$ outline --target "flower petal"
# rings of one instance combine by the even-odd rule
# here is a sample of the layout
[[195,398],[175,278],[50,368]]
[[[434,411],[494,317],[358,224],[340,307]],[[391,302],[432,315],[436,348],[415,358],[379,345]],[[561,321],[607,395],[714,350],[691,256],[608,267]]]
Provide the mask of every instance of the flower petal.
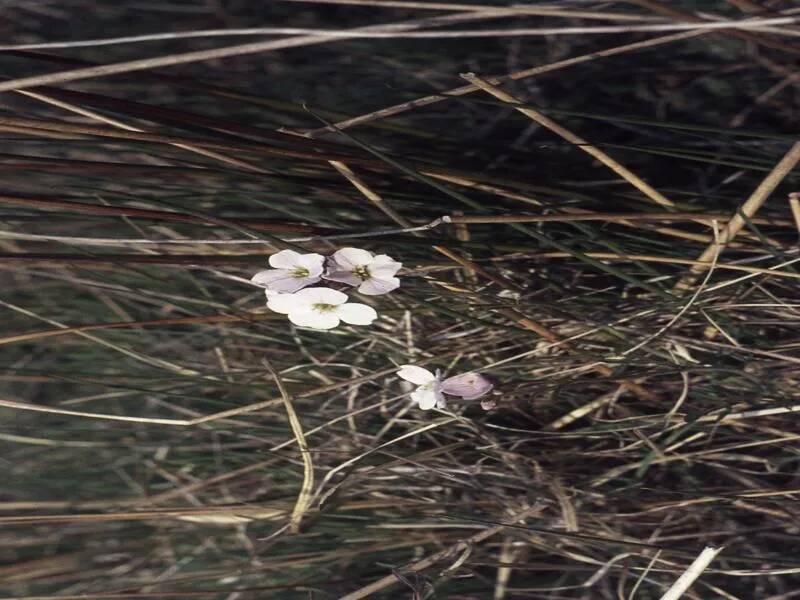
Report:
[[369,265],[374,256],[369,252],[365,250],[351,247],[347,247],[339,250],[332,255],[333,260],[345,270],[351,271],[360,265]]
[[470,372],[445,379],[442,383],[441,390],[445,393],[460,396],[466,400],[472,400],[483,396],[493,389],[493,384],[485,377],[477,373]]
[[324,267],[324,261],[325,259],[322,255],[314,253],[308,253],[310,254],[300,255],[298,262],[298,266],[305,267],[309,273],[309,277],[315,277],[319,278],[322,274]]
[[400,286],[400,281],[397,277],[381,278],[372,277],[365,281],[358,287],[358,291],[366,295],[380,295],[388,293]]
[[292,269],[298,266],[302,266],[299,261],[302,255],[293,250],[286,249],[270,256],[269,263],[272,267],[282,269]]
[[270,269],[258,273],[250,279],[255,283],[275,292],[291,293],[297,291],[308,285],[315,283],[321,278],[317,277],[305,277],[301,278],[293,277],[287,270],[281,269]]
[[395,275],[400,268],[402,268],[402,263],[395,261],[386,255],[376,255],[369,267],[370,274],[379,278],[387,278]]
[[323,312],[301,307],[302,308],[296,308],[289,313],[289,320],[296,325],[317,329],[332,329],[339,325],[340,319],[332,312]]
[[438,394],[432,389],[419,388],[411,393],[411,398],[419,404],[419,408],[423,410],[428,410],[434,408],[438,404],[441,394]]
[[348,299],[347,295],[342,292],[328,288],[322,287],[312,287],[301,290],[294,295],[306,305],[319,304],[324,304],[337,305],[344,304]]
[[401,365],[401,369],[396,374],[401,378],[414,384],[419,385],[425,385],[435,380],[436,378],[434,374],[426,369],[415,365]]
[[371,307],[367,305],[358,303],[347,303],[338,306],[334,313],[346,323],[356,325],[370,325],[378,316],[377,312]]
[[265,286],[276,279],[289,276],[284,269],[268,269],[266,270],[262,270],[251,277],[251,281],[259,285]]
[[358,276],[347,270],[335,269],[337,270],[332,270],[323,276],[324,279],[345,283],[352,286],[356,286],[362,283],[362,279]]
[[294,294],[273,294],[269,296],[268,295],[267,306],[272,311],[283,314],[289,314],[294,309],[298,309],[298,301]]

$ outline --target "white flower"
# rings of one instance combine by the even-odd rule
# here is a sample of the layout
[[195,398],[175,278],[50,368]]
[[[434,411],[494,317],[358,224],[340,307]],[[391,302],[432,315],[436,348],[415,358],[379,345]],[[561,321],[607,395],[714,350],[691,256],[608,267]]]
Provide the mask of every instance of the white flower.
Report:
[[372,307],[358,303],[348,303],[347,295],[338,291],[322,287],[310,287],[291,294],[269,294],[267,305],[271,310],[283,314],[287,314],[291,322],[296,325],[319,329],[330,329],[339,325],[340,320],[352,325],[367,325],[377,318],[377,313]]
[[402,365],[397,374],[403,379],[418,386],[416,390],[411,393],[411,398],[418,403],[420,408],[424,410],[428,410],[434,407],[444,408],[446,405],[446,400],[441,391],[441,381],[439,376],[423,368],[413,365]]
[[438,371],[435,375],[426,369],[413,365],[402,365],[397,375],[405,380],[417,385],[417,389],[411,393],[411,398],[418,403],[421,409],[428,410],[434,407],[445,408],[446,404],[445,394],[460,396],[465,400],[473,400],[481,397],[488,393],[493,387],[492,383],[482,375],[472,372],[454,376],[441,381]]
[[378,295],[385,294],[399,287],[400,281],[395,275],[402,265],[386,255],[373,256],[369,251],[349,247],[340,249],[330,257],[328,271],[322,276],[326,279],[345,283],[358,287],[358,291],[366,295]]
[[269,291],[285,293],[292,293],[319,281],[323,273],[324,256],[315,253],[303,254],[287,249],[270,256],[269,263],[274,268],[261,271],[252,277],[251,281],[264,287]]

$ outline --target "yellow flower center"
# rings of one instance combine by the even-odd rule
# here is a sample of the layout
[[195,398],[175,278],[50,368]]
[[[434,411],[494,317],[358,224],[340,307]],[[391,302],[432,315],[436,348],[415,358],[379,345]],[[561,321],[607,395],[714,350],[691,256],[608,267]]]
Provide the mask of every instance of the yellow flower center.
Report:
[[359,265],[354,269],[354,274],[363,280],[368,280],[371,276],[367,266]]
[[309,276],[309,270],[304,267],[297,267],[291,271],[291,276],[295,278],[303,278]]
[[315,311],[322,312],[328,312],[333,311],[336,307],[336,305],[321,303],[317,303],[312,306]]

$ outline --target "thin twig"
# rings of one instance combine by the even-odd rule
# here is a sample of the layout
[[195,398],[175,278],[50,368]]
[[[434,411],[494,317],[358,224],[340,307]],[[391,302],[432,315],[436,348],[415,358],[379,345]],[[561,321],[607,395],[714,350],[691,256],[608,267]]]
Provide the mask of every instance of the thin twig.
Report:
[[[75,69],[3,82],[0,82],[0,92],[44,85],[49,85],[171,66],[219,59],[229,57],[326,43],[348,38],[337,38],[324,35],[301,35],[284,39],[256,42],[214,49],[196,51],[150,58]],[[464,15],[456,12],[456,14],[366,26],[349,30],[352,33],[387,32],[399,32],[408,31],[421,27],[428,27],[446,24],[464,19],[471,20],[482,17],[481,13]]]
[[420,10],[447,11],[480,11],[493,12],[499,15],[517,16],[522,15],[547,16],[555,16],[590,19],[628,21],[660,21],[662,18],[645,15],[599,11],[590,11],[570,9],[561,9],[549,7],[539,7],[527,5],[514,5],[506,7],[496,7],[487,5],[440,2],[397,0],[279,0],[286,2],[344,5],[367,6],[373,8],[399,8]]
[[[800,17],[785,16],[766,19],[758,18],[708,22],[683,22],[640,25],[489,29],[432,31],[377,31],[322,29],[292,27],[204,30],[180,33],[167,33],[55,43],[31,44],[12,46],[0,46],[0,51],[102,46],[107,45],[190,38],[276,35],[287,36],[311,36],[324,39],[445,39],[517,37],[645,32],[734,29],[759,31],[768,29],[770,33],[796,38],[799,34],[793,30],[772,27],[778,25],[791,25],[800,21]],[[220,48],[208,51],[200,51],[106,65],[105,72],[90,77],[103,76],[142,69],[138,63],[152,62],[150,68],[222,58],[272,49],[273,41]],[[31,83],[36,77],[17,79],[0,86],[0,91],[33,87],[44,83]],[[61,78],[61,82],[87,78],[78,74],[76,69],[68,79]]]

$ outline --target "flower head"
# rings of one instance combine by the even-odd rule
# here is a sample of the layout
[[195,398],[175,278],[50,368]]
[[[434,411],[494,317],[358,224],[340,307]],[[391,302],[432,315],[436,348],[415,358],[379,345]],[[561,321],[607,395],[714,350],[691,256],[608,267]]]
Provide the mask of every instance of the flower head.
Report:
[[315,253],[303,254],[287,249],[270,256],[269,263],[274,268],[261,271],[252,277],[251,281],[266,288],[267,291],[286,293],[292,293],[319,281],[323,272],[324,256]]
[[362,249],[347,247],[339,250],[330,257],[328,271],[322,276],[326,279],[346,283],[353,286],[358,286],[358,291],[366,295],[378,295],[385,294],[399,287],[400,281],[395,275],[402,265],[386,255],[373,256],[370,252]]
[[446,407],[446,400],[441,391],[441,381],[439,376],[423,368],[413,365],[402,365],[397,374],[403,379],[418,386],[416,390],[411,393],[411,398],[418,403],[420,408],[424,410],[428,410],[435,407],[442,408]]
[[492,383],[480,374],[471,372],[455,376],[442,380],[438,372],[434,374],[426,369],[413,365],[402,365],[397,374],[403,379],[418,386],[416,390],[411,393],[411,398],[418,403],[421,409],[428,410],[434,407],[445,408],[446,404],[445,394],[460,396],[465,400],[473,400],[481,397],[488,393],[493,387]]
[[321,287],[311,287],[289,294],[269,294],[267,305],[273,311],[288,315],[290,321],[296,325],[319,329],[331,329],[339,325],[341,321],[355,325],[367,325],[377,318],[377,313],[372,307],[358,303],[348,303],[347,295],[339,291]]

